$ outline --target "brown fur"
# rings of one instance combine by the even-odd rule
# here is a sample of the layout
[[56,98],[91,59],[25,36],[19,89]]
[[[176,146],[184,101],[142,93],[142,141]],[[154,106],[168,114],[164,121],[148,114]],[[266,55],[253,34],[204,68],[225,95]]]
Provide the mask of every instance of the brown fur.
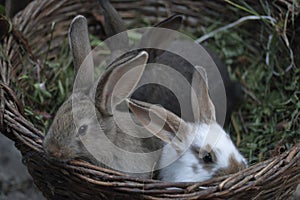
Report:
[[220,169],[217,171],[216,172],[214,176],[217,177],[217,176],[221,176],[225,175],[232,174],[236,173],[246,168],[247,167],[245,163],[241,162],[241,163],[239,162],[235,159],[233,154],[231,154],[229,158],[229,166],[228,168],[224,168]]
[[[214,152],[209,144],[207,144],[204,148],[192,147],[192,152],[198,159],[199,157],[199,162],[203,168],[209,172],[211,172],[213,168],[212,166],[217,162],[217,158]],[[210,153],[210,154],[212,158],[213,163],[205,163],[202,159],[205,155],[206,153]],[[194,172],[195,170],[193,166]]]

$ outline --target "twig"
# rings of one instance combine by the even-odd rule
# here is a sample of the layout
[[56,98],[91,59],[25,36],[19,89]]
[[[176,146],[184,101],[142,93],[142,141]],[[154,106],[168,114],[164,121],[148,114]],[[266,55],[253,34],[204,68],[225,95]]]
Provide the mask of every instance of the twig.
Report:
[[262,104],[260,100],[255,96],[253,92],[250,91],[245,88],[243,88],[243,90],[245,93],[245,94],[249,95],[252,99],[260,105]]
[[1,90],[5,90],[5,91],[13,100],[13,101],[16,105],[21,115],[24,116],[24,110],[22,105],[18,99],[14,91],[6,85],[4,83],[0,82],[0,88]]
[[276,21],[275,19],[270,16],[257,16],[251,15],[249,16],[245,16],[239,19],[238,20],[227,25],[219,28],[209,33],[204,35],[196,40],[197,43],[201,43],[206,40],[212,37],[218,33],[229,29],[239,25],[244,22],[250,20],[257,20],[266,19],[270,21],[272,25],[274,25]]
[[36,56],[34,55],[30,46],[27,40],[22,34],[20,31],[13,27],[12,32],[13,35],[16,39],[25,49],[28,53],[31,59],[37,63],[38,63],[37,60]]
[[249,132],[245,124],[244,118],[243,118],[241,110],[238,111],[238,112],[242,125],[243,128],[246,134],[250,133]]
[[257,14],[256,12],[249,9],[243,6],[233,2],[229,0],[223,0],[227,3],[230,4],[235,7],[246,12],[250,13],[250,14],[258,16],[258,12]]
[[269,66],[269,60],[270,52],[269,54],[270,50],[271,42],[273,38],[273,34],[270,34],[268,38],[267,49],[266,53],[266,57],[265,61],[267,66]]
[[288,38],[286,34],[287,30],[287,26],[288,18],[290,12],[288,11],[286,14],[286,19],[285,17],[284,25],[283,36],[282,36],[287,48],[288,48],[289,52],[290,52],[290,56],[291,62],[289,66],[285,69],[285,72],[288,72],[291,68],[295,66],[294,58],[294,54],[292,49],[290,48],[290,44]]
[[241,140],[241,135],[236,121],[233,115],[231,117],[231,121],[234,129],[237,135],[237,139],[236,144],[238,146],[240,146]]

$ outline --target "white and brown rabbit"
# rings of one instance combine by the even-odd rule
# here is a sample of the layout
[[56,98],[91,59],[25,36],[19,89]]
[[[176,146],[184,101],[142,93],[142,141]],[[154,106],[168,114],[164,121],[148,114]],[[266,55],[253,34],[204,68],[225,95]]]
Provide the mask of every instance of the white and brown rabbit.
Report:
[[150,132],[163,140],[166,144],[163,149],[158,168],[160,169],[159,174],[159,178],[165,181],[184,182],[203,181],[214,177],[238,172],[247,166],[246,160],[237,149],[231,140],[230,137],[216,121],[215,114],[215,108],[209,96],[206,74],[205,70],[201,67],[197,67],[193,76],[192,85],[193,91],[191,95],[191,100],[196,121],[194,122],[186,122],[173,113],[159,106],[135,100],[128,100],[128,104],[134,115]]
[[[72,50],[75,69],[77,73],[76,89],[73,89],[73,93],[63,104],[59,109],[44,139],[43,144],[44,152],[50,157],[62,161],[67,161],[80,157],[88,160],[97,165],[114,169],[141,177],[149,177],[159,157],[159,152],[154,155],[148,155],[147,153],[158,149],[162,143],[161,140],[155,137],[145,138],[138,138],[139,130],[134,128],[129,127],[126,134],[122,131],[114,118],[120,119],[120,124],[126,124],[128,119],[116,116],[114,115],[123,115],[116,108],[119,103],[124,99],[130,96],[143,73],[148,57],[148,52],[142,51],[137,54],[128,55],[118,61],[118,64],[111,64],[95,84],[93,80],[94,73],[93,61],[90,55],[90,49],[86,19],[82,16],[77,16],[72,22],[69,32],[70,44]],[[122,85],[115,87],[118,82],[123,76],[127,78],[123,80]],[[130,77],[125,75],[129,73]]]

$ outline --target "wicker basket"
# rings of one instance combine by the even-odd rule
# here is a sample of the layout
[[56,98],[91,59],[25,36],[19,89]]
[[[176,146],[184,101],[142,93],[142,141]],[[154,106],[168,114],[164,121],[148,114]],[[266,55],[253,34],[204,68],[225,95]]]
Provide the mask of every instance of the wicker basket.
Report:
[[[38,130],[24,117],[22,105],[19,100],[21,94],[13,88],[14,83],[21,71],[30,66],[26,61],[30,60],[36,64],[41,64],[40,60],[47,51],[49,59],[57,54],[59,46],[66,36],[71,19],[78,14],[86,15],[91,30],[104,37],[101,27],[101,14],[98,8],[97,1],[77,0],[35,0],[21,12],[13,18],[14,30],[3,40],[3,49],[6,59],[1,60],[0,109],[0,122],[1,132],[15,142],[16,147],[20,150],[23,156],[23,160],[38,187],[43,193],[46,198],[55,200],[64,199],[167,199],[288,199],[300,182],[300,144],[283,153],[248,168],[236,174],[217,178],[199,183],[170,183],[153,180],[143,180],[135,178],[113,171],[95,166],[83,161],[75,160],[68,164],[63,164],[49,160],[45,155],[42,148],[43,133]],[[207,0],[199,1],[183,1],[173,0],[149,1],[145,0],[141,1],[130,0],[122,2],[114,0],[114,5],[125,19],[129,22],[137,16],[145,15],[152,24],[173,13],[181,13],[187,16],[185,23],[186,28],[193,28],[196,24],[205,26],[212,18],[228,11],[226,3],[211,1]],[[50,50],[45,44],[52,40]],[[55,29],[51,31],[52,22],[56,23]]]

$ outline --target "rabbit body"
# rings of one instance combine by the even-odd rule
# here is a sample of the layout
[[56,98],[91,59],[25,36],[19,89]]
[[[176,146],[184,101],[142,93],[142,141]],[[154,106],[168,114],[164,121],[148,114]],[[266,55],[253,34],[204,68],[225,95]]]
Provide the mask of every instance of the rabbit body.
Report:
[[136,86],[141,77],[148,59],[148,53],[143,51],[127,55],[110,65],[102,74],[95,83],[93,79],[94,73],[93,61],[90,52],[86,19],[82,16],[78,16],[73,19],[69,32],[70,44],[72,50],[74,66],[77,72],[77,76],[72,95],[67,99],[59,109],[43,141],[43,147],[47,155],[51,158],[65,162],[77,158],[82,158],[88,160],[97,165],[120,171],[140,177],[150,178],[157,162],[160,154],[159,150],[162,144],[162,141],[152,135],[147,135],[144,130],[137,126],[130,126],[130,113],[117,109],[123,100],[129,97]]
[[[168,49],[169,46],[174,45],[185,51],[188,52],[192,49],[182,49],[185,44],[175,41],[174,34],[176,33],[168,32],[168,36],[163,36],[158,33],[161,33],[150,29],[149,31],[144,33],[139,44],[136,46],[143,48],[146,46],[152,46],[161,47],[158,49],[153,49],[149,48],[143,49],[149,53],[149,58],[148,63],[155,63],[169,66],[180,73],[191,84],[193,74],[195,70],[193,65],[192,65],[185,59],[170,52],[161,50],[162,49]],[[243,92],[241,84],[230,79],[226,66],[214,52],[207,47],[204,47],[208,54],[206,56],[210,56],[213,61],[205,60],[201,66],[205,66],[207,70],[215,67],[213,63],[215,63],[221,76],[226,94],[226,101],[225,105],[219,105],[219,97],[213,96],[212,100],[217,108],[217,120],[220,124],[224,124],[228,125],[230,120],[230,116],[232,112],[243,100]],[[181,106],[176,96],[169,89],[157,84],[149,84],[139,88],[132,94],[131,98],[138,100],[162,105],[163,107],[188,121],[193,121],[193,117],[191,115],[182,113]],[[129,49],[128,37],[125,31],[126,27],[125,23],[117,12],[107,0],[99,0],[100,4],[104,11],[105,22],[104,26],[107,36],[109,37],[122,32],[121,40],[118,40],[118,44],[110,44],[110,49],[116,52],[115,45],[122,49]],[[174,15],[154,25],[154,27],[178,31],[182,24],[183,16],[178,15]],[[146,79],[155,80],[159,71],[147,66],[143,75],[142,80]],[[211,87],[211,93],[216,94],[223,93],[220,91],[221,87]],[[175,77],[170,77],[168,73],[166,73],[164,78],[171,82],[176,83],[177,80],[171,80]],[[184,98],[189,99],[190,91],[181,93]],[[191,107],[184,106],[185,113],[191,113]],[[215,80],[208,80],[214,85]],[[225,120],[223,114],[226,111]],[[203,55],[199,55],[200,58]],[[225,111],[223,107],[226,107]]]

